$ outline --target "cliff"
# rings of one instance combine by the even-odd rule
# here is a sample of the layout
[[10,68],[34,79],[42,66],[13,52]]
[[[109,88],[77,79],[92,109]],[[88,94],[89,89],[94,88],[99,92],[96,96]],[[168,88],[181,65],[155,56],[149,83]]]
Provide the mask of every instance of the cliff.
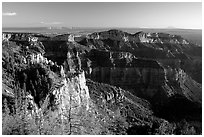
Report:
[[[151,60],[147,60],[136,57],[130,53],[122,52],[114,52],[95,50],[90,50],[89,58],[92,62],[92,66],[90,67],[91,71],[87,76],[91,78],[92,80],[113,85],[119,87],[123,88],[129,91],[133,94],[140,97],[144,98],[150,101],[153,105],[163,107],[171,106],[173,101],[179,101],[176,103],[183,104],[187,103],[192,107],[184,107],[177,105],[178,106],[170,109],[176,109],[174,110],[180,113],[181,107],[183,112],[188,110],[191,108],[192,110],[196,109],[196,111],[201,109],[202,100],[201,93],[202,95],[201,89],[201,85],[195,81],[189,76],[181,69],[172,69],[170,66],[168,69],[162,66],[162,64],[157,61]],[[177,96],[178,98],[182,98],[185,100],[177,100]]]
[[[26,48],[29,52],[26,54],[22,45],[18,45],[9,41],[8,45],[3,45],[4,53],[3,55],[5,76],[3,80],[5,83],[3,87],[3,100],[9,100],[8,105],[12,114],[9,118],[13,123],[17,122],[14,118],[23,118],[24,116],[22,126],[14,127],[22,129],[24,131],[16,131],[22,134],[130,134],[134,133],[130,129],[136,129],[135,133],[140,134],[154,134],[159,127],[166,121],[161,119],[154,118],[150,105],[147,101],[136,97],[127,91],[120,88],[109,86],[111,85],[105,85],[90,81],[86,82],[85,73],[80,67],[80,63],[77,51],[67,51],[67,58],[61,66],[59,66],[46,58],[39,52],[30,50],[31,45]],[[9,70],[7,65],[15,65],[16,69]],[[18,58],[12,58],[13,53],[18,53]],[[9,120],[6,121],[6,115],[3,121],[7,126]],[[153,123],[159,123],[158,127],[152,127]],[[6,78],[11,74],[16,78],[10,77],[7,82]],[[3,133],[8,134],[8,125]],[[25,122],[26,124],[28,130],[24,130]],[[9,87],[8,86],[14,86],[14,91]],[[10,63],[8,58],[10,58],[14,61]],[[15,82],[11,85],[11,81],[15,80]],[[147,130],[152,130],[152,132],[148,133]],[[4,110],[6,109],[6,105],[4,105]],[[20,64],[18,60],[22,60]],[[29,122],[32,126],[28,126]],[[60,128],[58,128],[58,124],[60,124]],[[139,130],[143,128],[143,132]],[[160,131],[163,132],[170,133],[166,131]],[[16,134],[12,132],[11,134]]]
[[180,36],[176,35],[172,35],[164,33],[150,33],[138,32],[134,34],[129,34],[129,33],[117,30],[110,30],[108,31],[99,32],[91,34],[90,34],[85,38],[81,40],[78,41],[78,43],[89,46],[89,45],[93,45],[98,49],[105,49],[113,51],[127,51],[132,53],[136,56],[138,57],[155,58],[179,58],[180,56],[184,56],[181,58],[186,58],[184,54],[185,53],[190,50],[194,49],[199,48],[199,46],[191,43],[189,42],[185,39]]
[[139,59],[133,56],[132,54],[123,52],[107,52],[103,51],[91,50],[89,59],[92,61],[93,66],[90,67],[92,67],[92,71],[89,77],[95,81],[104,82],[113,85],[121,87],[127,89],[131,91],[136,95],[140,95],[144,94],[146,97],[153,96],[157,91],[159,86],[165,85],[165,74],[164,69],[157,61]]
[[138,32],[134,34],[129,34],[129,33],[118,30],[113,30],[115,29],[107,31],[93,33],[87,36],[87,38],[92,39],[108,39],[108,38],[116,40],[122,40],[126,42],[129,41],[133,41],[137,43],[155,43],[168,44],[166,43],[176,44],[189,45],[190,43],[186,40],[180,36],[176,35],[173,35],[165,33],[152,33]]
[[[202,106],[201,85],[191,78],[188,73],[182,69],[182,61],[186,60],[190,63],[188,56],[191,54],[184,53],[183,48],[190,49],[195,46],[178,36],[158,33],[146,34],[142,32],[131,34],[116,30],[112,30],[105,32],[99,32],[91,34],[77,41],[73,35],[68,34],[53,36],[47,36],[39,34],[29,33],[3,33],[2,57],[3,77],[3,100],[9,100],[7,104],[10,110],[9,119],[15,121],[14,119],[18,117],[23,120],[21,126],[16,126],[20,129],[25,129],[22,134],[28,133],[29,134],[177,134],[176,128],[179,130],[179,126],[172,124],[183,119],[200,122]],[[25,123],[32,123],[35,129],[26,130]],[[200,127],[195,124],[191,124],[195,129],[199,133]],[[148,55],[149,51],[162,51],[162,56],[156,52]],[[4,122],[8,124],[9,120],[4,117]],[[172,48],[168,44],[176,48],[171,51],[167,51]],[[4,133],[11,131],[4,128]],[[178,47],[181,51],[174,52]],[[3,105],[5,113],[7,106]],[[142,54],[136,54],[136,52],[141,52]],[[148,56],[146,59],[143,55]],[[160,45],[162,49],[158,49]],[[145,51],[142,53],[140,49]],[[34,128],[28,125],[27,127]]]
[[166,67],[170,66],[174,68],[177,67],[182,68],[186,72],[195,80],[201,84],[202,80],[199,76],[201,75],[201,63],[202,51],[200,46],[192,43],[178,35],[173,35],[165,33],[151,33],[139,32],[132,34],[118,30],[111,30],[107,31],[98,32],[87,35],[87,37],[80,37],[82,38],[75,41],[92,49],[104,50],[116,52],[130,52],[135,56],[139,58],[145,58],[157,60],[161,63]]
[[84,72],[81,72],[75,76],[71,77],[70,78],[66,76],[59,81],[61,82],[55,83],[59,85],[57,87],[53,87],[53,91],[51,91],[51,95],[55,96],[54,97],[54,100],[49,100],[51,101],[55,101],[54,103],[59,105],[57,107],[61,112],[58,113],[65,113],[69,107],[73,107],[73,109],[78,110],[79,110],[83,107],[82,106],[88,110],[89,108],[89,91],[87,85],[86,87],[86,82]]
[[[118,119],[116,124],[119,124],[117,128],[113,126],[110,127],[110,130],[117,134],[119,134],[124,133],[124,129],[126,129],[125,133],[130,135],[137,134],[169,134],[173,133],[169,130],[174,127],[168,122],[166,120],[155,117],[154,114],[153,110],[151,108],[151,104],[146,100],[137,97],[129,92],[129,91],[118,88],[115,86],[107,85],[109,84],[98,83],[88,79],[87,81],[87,85],[89,89],[90,93],[90,97],[94,103],[95,104],[96,104],[99,111],[98,115],[100,115],[100,113],[104,114],[108,114],[110,117],[110,119]],[[122,121],[125,120],[126,122]]]

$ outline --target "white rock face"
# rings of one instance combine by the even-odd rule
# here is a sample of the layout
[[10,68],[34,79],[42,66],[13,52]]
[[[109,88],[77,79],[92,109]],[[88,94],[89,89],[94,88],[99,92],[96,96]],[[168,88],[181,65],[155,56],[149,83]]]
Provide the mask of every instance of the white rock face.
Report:
[[128,41],[128,37],[124,36],[123,38],[126,43]]
[[40,53],[38,54],[30,54],[30,55],[25,58],[27,58],[26,63],[36,64],[37,63],[47,64],[50,63],[50,64],[53,63],[53,62],[49,60],[50,61],[46,60],[48,59],[46,58],[41,54]]
[[89,91],[87,86],[86,85],[86,81],[84,71],[72,78],[63,78],[63,79],[60,84],[62,85],[60,87],[55,89],[52,93],[54,94],[57,101],[58,107],[59,108],[60,108],[58,113],[65,115],[66,115],[67,111],[70,110],[75,113],[76,113],[82,109],[79,108],[85,107],[87,111],[89,108],[89,99],[90,99],[89,95]]
[[95,39],[100,39],[100,36],[97,32],[97,37],[96,35]]
[[144,42],[147,43],[151,42],[151,38],[150,40],[147,36],[146,38],[146,34],[144,33],[139,35],[140,42]]
[[36,45],[38,40],[38,38],[36,37],[30,36],[29,35],[28,40],[31,44],[32,45]]
[[68,38],[69,43],[70,42],[74,42],[74,35],[69,35]]
[[142,33],[138,34],[139,42],[148,43],[159,43],[163,44],[167,43],[176,44],[189,44],[189,42],[184,39],[180,38],[176,37],[178,36],[168,34],[158,33],[148,33],[140,32]]
[[187,42],[187,41],[183,39],[182,44],[189,44],[189,42]]
[[[60,114],[62,120],[65,119],[67,119],[70,112],[71,117],[76,115],[81,111],[89,111],[89,107],[91,102],[90,99],[88,86],[87,88],[86,83],[85,75],[84,71],[70,78],[66,77],[68,76],[62,77],[61,76],[61,80],[54,84],[56,85],[51,89],[54,89],[47,96],[45,100],[43,105],[39,109],[38,107],[34,101],[33,97],[31,95],[27,96],[27,98],[29,102],[32,106],[32,108],[31,112],[27,112],[30,114],[30,117],[35,116],[40,117],[43,115],[42,112],[43,108],[47,108],[49,104],[50,100],[50,96],[49,95],[54,95],[55,101],[54,99],[54,104],[58,106],[56,107],[59,109],[54,110],[54,113],[52,110],[53,116],[54,116],[58,117]],[[61,67],[62,74],[64,72],[63,67]]]
[[30,36],[29,38],[28,36],[28,41],[31,42],[37,42],[39,40],[37,39],[39,38]]
[[2,37],[2,41],[9,41],[10,37],[11,39],[11,34],[7,34],[3,33]]
[[63,66],[61,64],[60,69],[60,75],[63,77],[65,77],[65,74]]

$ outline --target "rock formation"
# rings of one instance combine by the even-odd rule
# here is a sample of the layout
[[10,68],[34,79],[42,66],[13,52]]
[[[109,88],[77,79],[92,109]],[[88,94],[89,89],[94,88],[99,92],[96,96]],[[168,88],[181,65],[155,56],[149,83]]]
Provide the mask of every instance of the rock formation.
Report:
[[[2,96],[8,106],[4,105],[3,106],[5,113],[7,106],[10,110],[9,119],[15,119],[14,116],[20,115],[21,118],[28,114],[29,121],[33,120],[36,122],[30,122],[37,127],[34,134],[178,134],[177,130],[181,130],[179,126],[179,121],[186,120],[189,125],[184,122],[185,127],[189,130],[191,129],[197,133],[201,133],[200,129],[202,107],[201,84],[197,83],[199,74],[195,73],[197,69],[193,69],[196,64],[200,68],[200,54],[196,55],[200,48],[179,36],[161,33],[149,33],[139,32],[134,34],[130,34],[117,30],[109,30],[111,31],[98,32],[81,37],[76,37],[70,34],[66,34],[53,36],[47,36],[35,33],[3,33],[2,53]],[[197,126],[192,120],[198,122]],[[8,132],[5,128],[4,134]],[[19,114],[19,110],[24,110]],[[5,117],[4,122],[8,122]],[[26,122],[24,121],[22,125],[24,126]],[[27,129],[20,126],[18,128]],[[19,105],[19,109],[15,108]]]
[[[202,56],[201,47],[198,45],[193,44],[188,41],[180,36],[176,35],[172,35],[164,33],[150,33],[138,32],[134,34],[130,34],[122,31],[116,30],[110,30],[108,31],[98,32],[90,34],[85,38],[78,39],[77,42],[88,47],[92,47],[92,49],[105,50],[117,52],[130,52],[135,56],[139,58],[145,58],[157,60],[165,66],[169,66],[174,68],[177,67],[181,68],[191,76],[195,80],[200,83],[203,81],[199,77],[198,72],[201,76],[201,63],[200,61]],[[192,68],[194,68],[196,64],[200,66],[196,70]],[[176,64],[179,60],[182,64]],[[188,67],[192,65],[193,67]]]
[[[197,107],[194,109],[200,109],[202,100],[201,95],[201,85],[195,81],[190,77],[181,69],[173,69],[171,68],[167,69],[158,62],[153,60],[146,60],[137,58],[133,55],[129,53],[121,52],[111,52],[107,51],[91,50],[89,58],[93,64],[91,67],[93,71],[88,75],[92,80],[117,86],[125,89],[130,91],[135,95],[142,97],[149,100],[151,102],[156,105],[167,106],[173,102],[175,102],[171,99],[178,96],[186,99],[186,101],[192,104],[192,110],[195,106],[193,104],[197,104]],[[180,102],[178,103],[182,103],[181,99]],[[179,111],[179,106],[177,111]]]

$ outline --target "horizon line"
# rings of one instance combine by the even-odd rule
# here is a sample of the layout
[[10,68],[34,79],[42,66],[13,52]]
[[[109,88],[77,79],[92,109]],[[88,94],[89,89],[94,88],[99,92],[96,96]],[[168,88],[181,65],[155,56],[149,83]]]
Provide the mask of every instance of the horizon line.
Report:
[[25,29],[32,28],[66,28],[70,29],[81,28],[85,28],[100,29],[112,28],[115,29],[113,28],[130,29],[185,29],[198,30],[202,30],[202,28],[183,28],[171,27],[173,28],[165,27],[161,28],[147,27],[72,27],[58,26],[40,26],[26,27],[9,27],[11,26],[7,27],[3,27],[2,25],[2,29],[5,29],[12,28],[10,29],[15,28],[23,29],[27,28]]

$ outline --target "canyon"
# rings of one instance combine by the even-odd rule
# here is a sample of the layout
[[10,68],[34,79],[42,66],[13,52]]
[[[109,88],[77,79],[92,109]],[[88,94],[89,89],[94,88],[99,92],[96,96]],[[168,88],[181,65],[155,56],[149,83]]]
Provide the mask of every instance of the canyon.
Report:
[[[78,35],[68,34],[49,36],[36,33],[16,33],[6,32],[2,34],[2,60],[3,71],[2,80],[3,84],[2,89],[2,94],[3,100],[7,100],[11,113],[15,113],[12,106],[16,103],[17,97],[26,98],[27,103],[20,101],[21,103],[30,104],[29,111],[27,107],[25,113],[31,114],[31,120],[36,114],[41,123],[35,125],[41,129],[32,134],[53,134],[54,131],[50,131],[46,125],[46,115],[61,122],[61,128],[57,129],[55,123],[50,126],[56,128],[55,134],[180,134],[184,133],[188,134],[189,130],[193,130],[193,134],[201,134],[202,124],[202,76],[202,54],[201,47],[188,41],[180,36],[163,33],[151,33],[139,32],[132,34],[118,30],[110,30],[85,35]],[[187,129],[179,126],[182,121],[186,121]]]

